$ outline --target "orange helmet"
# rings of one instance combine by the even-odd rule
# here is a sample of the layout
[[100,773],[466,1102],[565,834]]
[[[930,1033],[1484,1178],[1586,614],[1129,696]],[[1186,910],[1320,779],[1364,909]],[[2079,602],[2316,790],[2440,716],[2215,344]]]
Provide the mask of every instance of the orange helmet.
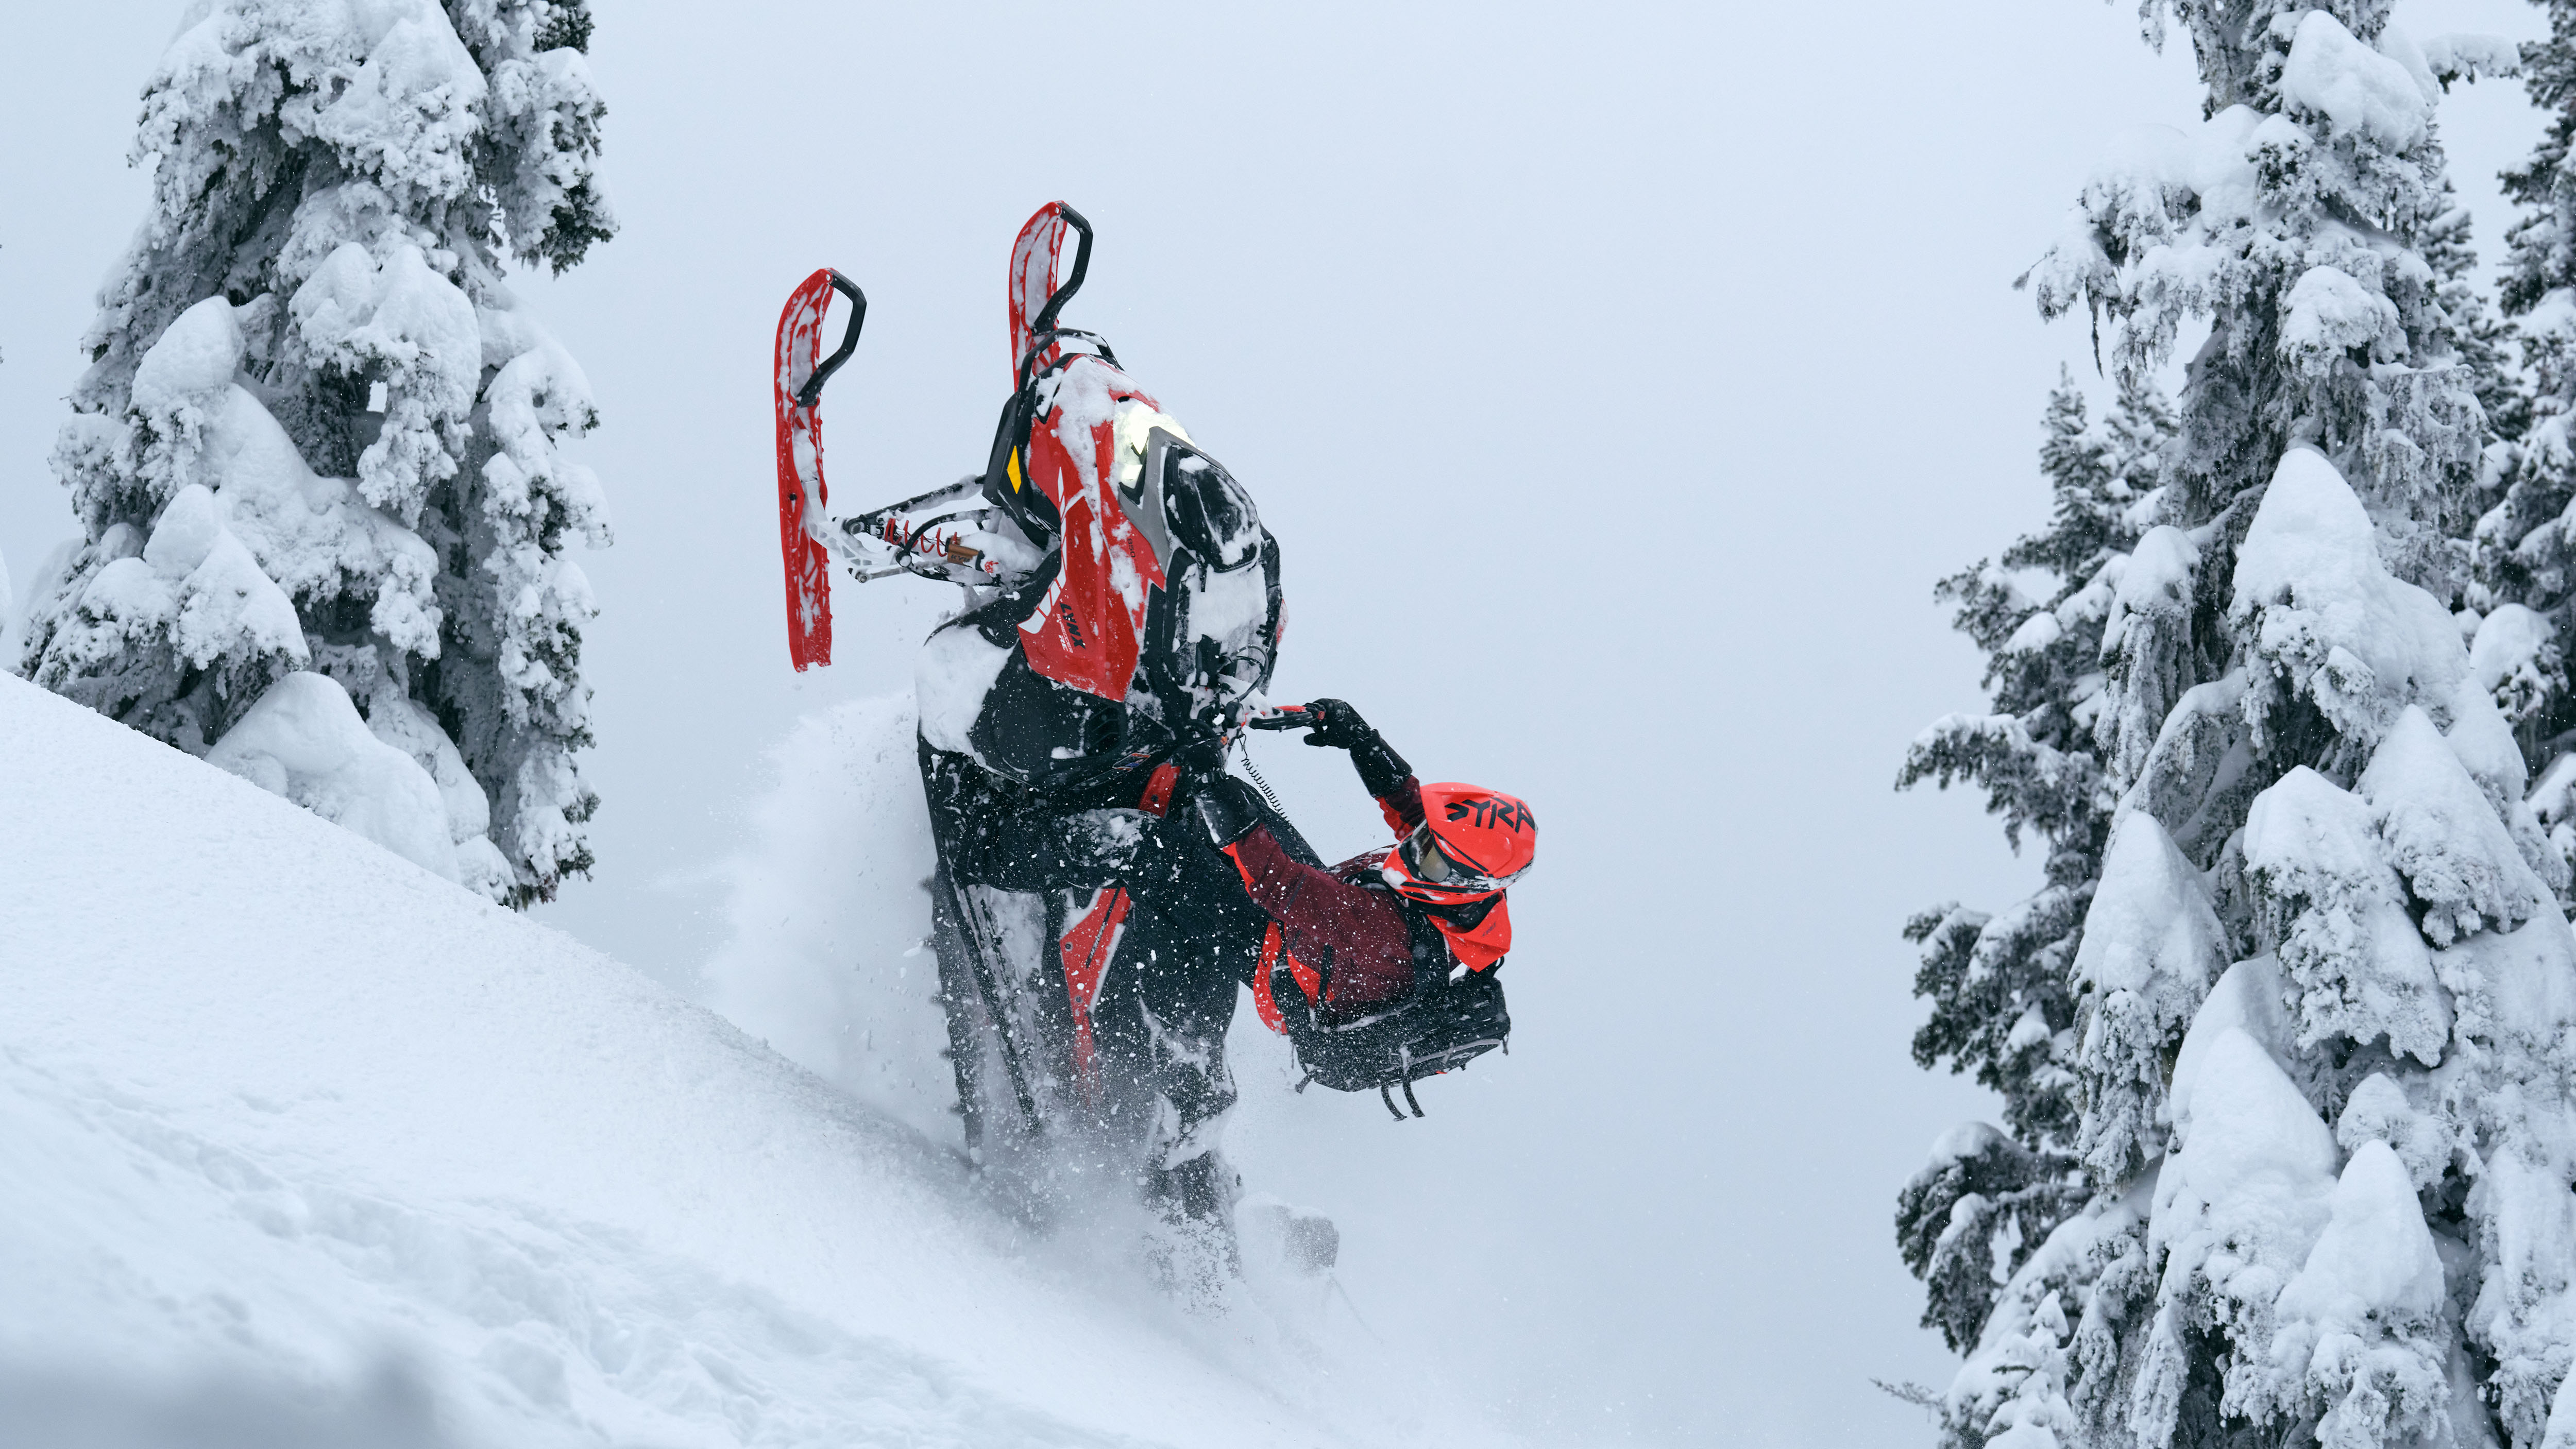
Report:
[[1434,904],[1458,904],[1503,892],[1534,860],[1536,825],[1530,807],[1521,799],[1473,785],[1445,781],[1420,787],[1425,822],[1394,847],[1381,867],[1382,876],[1403,895]]

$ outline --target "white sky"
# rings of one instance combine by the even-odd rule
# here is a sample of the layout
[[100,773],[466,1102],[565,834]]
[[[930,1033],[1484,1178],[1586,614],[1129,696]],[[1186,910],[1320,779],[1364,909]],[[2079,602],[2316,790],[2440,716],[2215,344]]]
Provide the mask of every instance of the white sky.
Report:
[[[1514,1056],[1424,1094],[1431,1119],[1396,1129],[1375,1102],[1251,1083],[1236,1142],[1251,1186],[1331,1211],[1345,1227],[1346,1281],[1391,1352],[1429,1360],[1542,1438],[1831,1445],[1924,1442],[1920,1414],[1872,1391],[1868,1377],[1943,1382],[1949,1367],[1891,1244],[1892,1199],[1938,1131],[1985,1108],[1977,1091],[1914,1069],[1905,914],[1949,897],[1999,907],[2036,883],[1969,798],[1890,793],[1906,740],[1939,713],[1979,707],[1974,656],[1929,602],[1932,581],[2040,521],[2036,418],[2061,360],[2090,372],[2081,320],[2043,327],[2009,281],[2037,256],[2106,138],[2126,124],[2197,119],[2187,57],[2146,52],[2126,2],[1741,6],[1308,5],[1266,12],[1148,5],[880,7],[601,1],[592,65],[610,105],[607,184],[626,229],[574,275],[524,290],[591,375],[606,426],[583,451],[607,484],[619,541],[587,564],[605,610],[586,646],[596,697],[599,872],[544,917],[686,990],[715,940],[715,877],[770,746],[803,711],[902,686],[939,594],[912,580],[839,590],[837,666],[800,679],[785,664],[766,357],[784,292],[815,265],[838,265],[871,294],[866,342],[827,394],[830,481],[844,509],[898,498],[980,466],[1006,378],[1002,266],[1019,221],[1062,196],[1100,230],[1089,284],[1072,308],[1253,492],[1283,545],[1293,620],[1276,694],[1349,697],[1430,777],[1476,779],[1529,797],[1549,829],[1540,871],[1515,895]],[[180,5],[100,0],[13,16],[0,91],[0,547],[23,588],[72,520],[44,464],[98,281],[143,213],[145,179],[122,164],[139,91]],[[2443,121],[2482,252],[2500,249],[2494,175],[2538,134],[2517,88],[2460,92]],[[1339,758],[1265,743],[1256,756],[1326,853],[1366,846],[1375,826]],[[2539,34],[2538,12],[2507,0],[2406,0],[2407,28]]]

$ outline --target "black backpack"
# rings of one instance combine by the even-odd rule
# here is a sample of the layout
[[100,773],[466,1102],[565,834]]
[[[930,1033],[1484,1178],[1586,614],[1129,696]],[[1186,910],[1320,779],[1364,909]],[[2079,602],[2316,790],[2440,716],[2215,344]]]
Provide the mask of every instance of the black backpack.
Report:
[[1499,976],[1500,962],[1479,971],[1461,971],[1437,925],[1408,904],[1403,910],[1412,936],[1414,990],[1400,1000],[1363,1016],[1345,1018],[1312,1001],[1293,980],[1283,958],[1273,969],[1272,993],[1303,1074],[1298,1090],[1313,1082],[1338,1091],[1377,1090],[1397,1121],[1405,1120],[1391,1093],[1399,1087],[1414,1117],[1424,1116],[1411,1083],[1453,1069],[1499,1046],[1507,1051],[1510,1021]]

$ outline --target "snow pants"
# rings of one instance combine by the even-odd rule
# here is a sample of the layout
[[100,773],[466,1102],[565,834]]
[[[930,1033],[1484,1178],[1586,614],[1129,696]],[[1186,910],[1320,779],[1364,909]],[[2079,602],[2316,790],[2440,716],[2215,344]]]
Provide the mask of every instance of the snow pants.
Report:
[[[1092,1014],[1111,1074],[1151,1090],[1145,1146],[1145,1196],[1174,1216],[1205,1220],[1228,1214],[1236,1195],[1235,1176],[1220,1152],[1223,1123],[1239,1095],[1224,1051],[1240,988],[1251,985],[1270,918],[1252,899],[1232,861],[1211,844],[1185,799],[1179,799],[1120,881],[1132,904]],[[1270,829],[1286,849],[1314,856],[1292,825],[1264,806]]]

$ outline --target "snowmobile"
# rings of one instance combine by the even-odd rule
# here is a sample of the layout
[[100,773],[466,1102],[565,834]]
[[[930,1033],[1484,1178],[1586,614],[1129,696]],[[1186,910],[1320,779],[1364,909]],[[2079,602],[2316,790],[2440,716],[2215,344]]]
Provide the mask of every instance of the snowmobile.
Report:
[[[1107,341],[1059,321],[1089,269],[1092,228],[1059,201],[1031,216],[1012,248],[1008,290],[1011,384],[980,474],[851,518],[828,519],[819,405],[824,383],[854,352],[866,314],[863,290],[828,267],[804,280],[782,310],[775,359],[778,485],[791,662],[800,670],[831,662],[830,567],[838,561],[860,582],[902,574],[962,585],[964,607],[926,640],[916,665],[921,767],[939,861],[929,885],[942,1002],[968,1151],[976,1162],[1031,1180],[1077,1162],[1137,1163],[1146,1196],[1180,1218],[1221,1216],[1235,1195],[1214,1139],[1236,1092],[1221,1049],[1238,982],[1254,980],[1266,924],[1217,855],[1189,847],[1174,815],[1249,724],[1294,728],[1297,716],[1265,702],[1284,622],[1279,550],[1245,489],[1122,370]],[[1352,1033],[1392,1066],[1309,1061],[1307,1077],[1347,1091],[1404,1083],[1499,1042],[1499,1006],[1480,1019],[1481,1044]],[[834,294],[849,299],[849,320],[836,351],[821,353]],[[1292,851],[1313,855],[1271,800],[1274,828]],[[1300,1057],[1332,1043],[1302,1021]]]

